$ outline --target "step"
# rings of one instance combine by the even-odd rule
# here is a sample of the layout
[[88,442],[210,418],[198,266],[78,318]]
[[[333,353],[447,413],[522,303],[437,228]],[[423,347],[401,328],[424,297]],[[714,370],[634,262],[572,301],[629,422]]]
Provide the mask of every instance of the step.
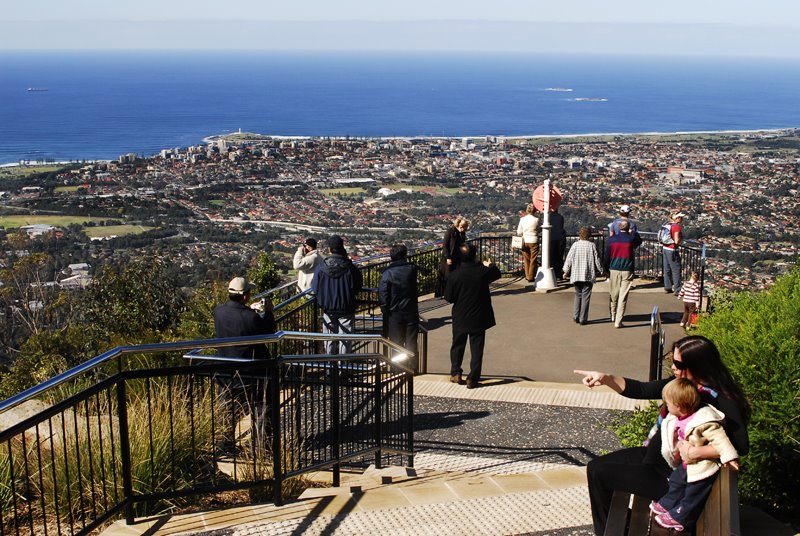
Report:
[[591,521],[584,467],[526,462],[436,454],[423,454],[418,455],[419,466],[412,469],[404,467],[369,468],[361,475],[343,475],[343,485],[337,488],[309,488],[298,501],[282,506],[258,505],[153,520],[130,527],[117,523],[106,531],[106,535],[131,534],[201,534],[219,530],[238,536],[262,534],[375,534],[409,535],[428,534],[513,534],[589,525]]

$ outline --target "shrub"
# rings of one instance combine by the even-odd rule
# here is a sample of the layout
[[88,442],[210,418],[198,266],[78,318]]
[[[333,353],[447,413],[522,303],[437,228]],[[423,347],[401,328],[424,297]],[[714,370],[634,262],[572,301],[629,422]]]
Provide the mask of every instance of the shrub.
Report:
[[[749,425],[750,451],[743,459],[739,488],[742,500],[790,517],[796,517],[800,512],[796,496],[797,483],[800,479],[800,266],[779,279],[767,292],[724,293],[724,299],[716,303],[713,314],[701,316],[697,332],[714,341],[733,376],[742,386],[752,406],[752,417]],[[655,419],[658,404],[654,402],[647,408],[616,417],[610,425],[625,447],[641,445]]]
[[800,267],[795,267],[792,271],[782,277],[766,292],[740,293],[724,303],[717,305],[713,314],[701,318],[697,332],[714,341],[731,373],[742,386],[752,406],[753,412],[749,428],[750,452],[743,460],[740,488],[742,498],[749,502],[791,515],[800,513],[796,497],[797,483],[800,479]]
[[632,413],[623,411],[618,412],[613,415],[610,427],[618,437],[623,447],[625,448],[642,446],[654,424],[656,423],[660,403],[656,401],[651,401],[647,407],[635,410]]

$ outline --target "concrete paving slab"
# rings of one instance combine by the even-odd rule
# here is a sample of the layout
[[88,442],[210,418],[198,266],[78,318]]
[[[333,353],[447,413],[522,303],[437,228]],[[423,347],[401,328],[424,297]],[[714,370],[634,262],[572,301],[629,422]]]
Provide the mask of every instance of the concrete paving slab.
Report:
[[[487,332],[483,371],[484,377],[517,377],[539,381],[577,383],[580,379],[571,372],[575,369],[601,370],[639,379],[646,379],[649,369],[650,333],[650,318],[654,305],[660,308],[668,346],[686,333],[678,325],[683,308],[676,296],[664,294],[660,282],[637,280],[629,298],[624,329],[615,329],[610,321],[608,285],[602,282],[595,285],[590,308],[589,323],[583,327],[574,323],[571,318],[574,293],[571,288],[551,293],[538,293],[527,290],[517,283],[502,280],[504,285],[493,291],[492,296],[497,325]],[[428,331],[428,373],[450,374],[449,350],[452,338],[451,306],[441,300],[433,300],[420,304]],[[469,355],[468,350],[464,363],[468,369]]]

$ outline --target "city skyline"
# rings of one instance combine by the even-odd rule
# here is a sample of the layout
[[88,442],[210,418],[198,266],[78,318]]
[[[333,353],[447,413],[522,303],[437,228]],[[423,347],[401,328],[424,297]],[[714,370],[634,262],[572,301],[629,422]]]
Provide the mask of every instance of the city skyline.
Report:
[[800,5],[789,0],[769,0],[758,5],[744,0],[696,2],[685,0],[657,5],[626,0],[603,4],[587,0],[569,0],[558,3],[523,3],[510,0],[498,0],[490,4],[474,0],[429,2],[414,0],[392,5],[355,0],[332,3],[313,0],[298,4],[234,0],[225,4],[205,2],[143,0],[132,6],[91,0],[68,3],[43,1],[5,5],[0,16],[0,50],[59,49],[338,50],[488,52],[651,54],[800,57]]

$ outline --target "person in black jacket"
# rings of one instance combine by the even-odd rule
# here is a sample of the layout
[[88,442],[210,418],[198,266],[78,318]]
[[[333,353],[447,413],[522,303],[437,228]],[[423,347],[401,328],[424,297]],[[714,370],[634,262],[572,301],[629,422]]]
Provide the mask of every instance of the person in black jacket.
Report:
[[446,232],[443,239],[442,250],[442,256],[434,294],[437,298],[443,296],[447,278],[451,272],[455,270],[458,266],[460,261],[459,252],[460,247],[466,242],[466,231],[469,226],[469,222],[464,218],[459,216],[454,220],[453,225]]
[[[321,262],[316,269],[311,288],[315,292],[317,302],[323,311],[323,333],[344,334],[352,334],[354,329],[356,306],[356,294],[362,289],[363,279],[361,272],[353,264],[344,248],[343,239],[337,235],[333,235],[327,240],[330,255]],[[338,354],[349,353],[352,346],[351,341],[342,341],[338,344],[334,341],[325,341],[326,352],[330,354]]]
[[[713,342],[703,336],[688,336],[675,342],[672,351],[672,365],[673,377],[648,382],[644,382],[596,371],[574,370],[583,377],[582,383],[590,388],[605,385],[628,398],[648,400],[660,399],[663,387],[676,377],[688,379],[696,385],[704,403],[712,405],[725,414],[724,429],[739,455],[744,456],[749,450],[747,427],[750,416],[750,406],[741,388],[732,377]],[[655,432],[645,446],[622,449],[594,459],[587,464],[587,477],[595,534],[604,535],[613,493],[617,490],[633,493],[652,500],[659,500],[668,490],[668,478],[672,471],[661,453],[661,434]],[[719,454],[712,445],[692,446],[686,441],[680,441],[678,445],[681,459],[690,464],[702,459],[719,459]]]
[[387,337],[392,341],[406,348],[412,358],[412,362],[417,363],[413,358],[418,355],[417,340],[419,329],[419,319],[417,277],[417,268],[406,260],[408,251],[406,246],[402,244],[393,245],[390,251],[391,264],[384,270],[380,278],[378,295]]
[[[263,314],[246,305],[250,299],[251,291],[256,286],[243,277],[235,277],[230,281],[228,289],[229,301],[216,307],[213,313],[216,338],[223,338],[247,336],[275,333],[276,325],[272,310],[272,305],[269,300],[265,300]],[[261,359],[267,358],[268,354],[265,344],[252,344],[254,345],[220,347],[217,352],[219,356],[240,358]]]
[[476,247],[472,244],[465,244],[460,247],[461,264],[458,270],[452,272],[448,278],[444,296],[445,300],[453,304],[452,315],[452,328],[453,338],[450,353],[451,364],[450,381],[454,383],[462,383],[462,363],[468,338],[469,339],[471,356],[470,369],[466,383],[468,390],[477,387],[480,380],[485,339],[485,331],[496,324],[492,306],[489,285],[501,277],[500,269],[489,261],[481,263],[476,260]]

